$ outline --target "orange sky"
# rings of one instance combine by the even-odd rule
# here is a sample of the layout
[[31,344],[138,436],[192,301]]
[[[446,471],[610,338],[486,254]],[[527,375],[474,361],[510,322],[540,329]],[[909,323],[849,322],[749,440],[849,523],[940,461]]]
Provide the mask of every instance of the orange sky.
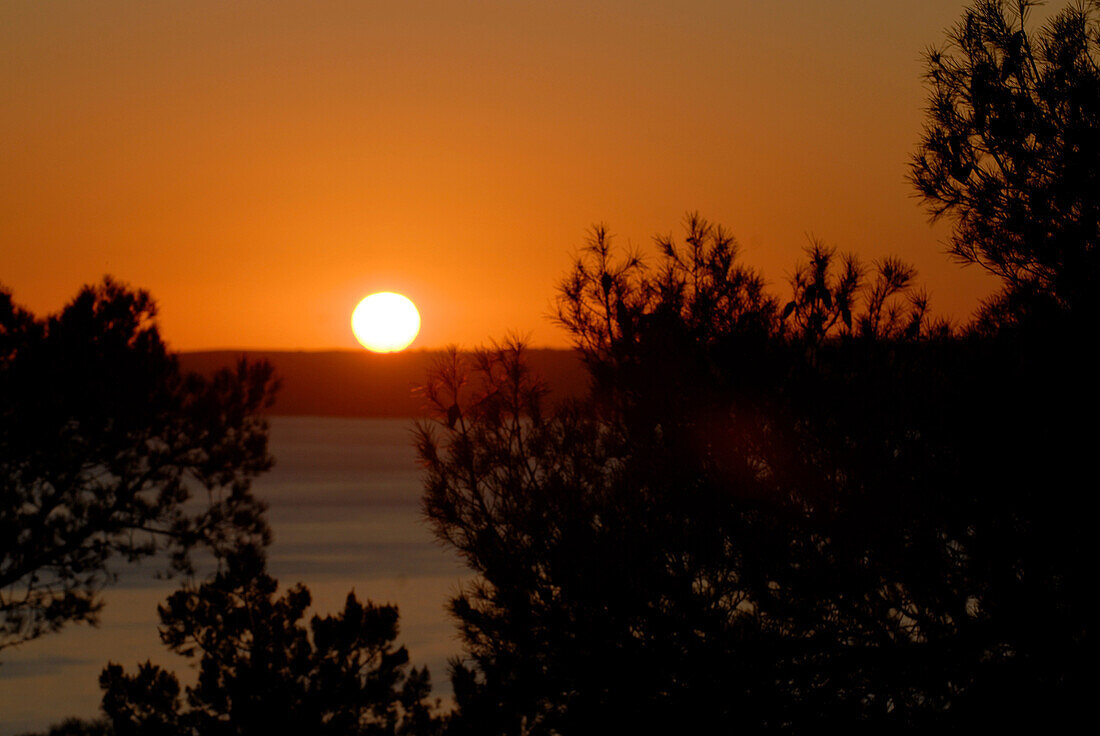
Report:
[[654,232],[677,232],[688,209],[727,225],[779,294],[809,234],[869,258],[895,253],[917,265],[938,312],[963,320],[994,284],[974,268],[963,270],[943,256],[946,227],[930,227],[904,176],[924,118],[921,52],[958,19],[965,2],[893,0],[776,2],[720,0],[641,1],[342,2],[12,2],[0,5],[0,279],[22,304],[41,314],[59,309],[81,285],[107,273],[151,291],[160,304],[162,332],[173,348],[356,348],[348,320],[358,298],[378,289],[404,292],[420,306],[424,328],[413,347],[472,346],[514,330],[538,345],[564,346],[567,336],[547,319],[556,285],[591,224],[603,220],[624,244],[649,245]]

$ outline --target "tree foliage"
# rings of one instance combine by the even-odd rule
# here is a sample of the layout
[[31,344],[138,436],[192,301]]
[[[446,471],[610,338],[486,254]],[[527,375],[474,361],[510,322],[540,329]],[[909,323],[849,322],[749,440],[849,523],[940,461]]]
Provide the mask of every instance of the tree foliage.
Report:
[[324,617],[314,616],[306,627],[304,617],[312,599],[307,588],[299,583],[277,597],[277,582],[266,573],[263,555],[257,548],[232,551],[215,577],[196,587],[184,586],[159,607],[161,639],[172,652],[198,660],[198,682],[182,689],[175,675],[147,662],[131,676],[118,664],[109,664],[102,673],[103,707],[118,736],[300,733],[354,735],[432,734],[439,731],[440,720],[429,697],[431,687],[427,669],[408,669],[408,655],[404,647],[394,648],[399,613],[395,607],[362,603],[350,592],[341,613]]
[[260,412],[271,403],[276,384],[269,365],[243,363],[208,378],[182,374],[157,332],[154,303],[145,291],[134,291],[108,278],[98,285],[86,287],[59,314],[40,319],[17,306],[7,291],[0,290],[0,648],[15,645],[78,621],[94,621],[101,606],[97,593],[112,580],[119,562],[132,562],[167,549],[174,570],[188,570],[190,551],[199,543],[220,549],[268,538],[262,504],[250,494],[250,479],[270,467],[266,423]]
[[737,263],[735,242],[723,229],[691,216],[683,245],[662,237],[656,268],[631,255],[617,256],[604,229],[598,229],[560,290],[559,315],[589,367],[593,389],[585,399],[556,408],[545,406],[545,389],[524,365],[521,344],[510,342],[479,353],[470,366],[456,353],[440,365],[426,387],[438,420],[420,428],[420,452],[427,471],[425,510],[439,536],[457,549],[479,576],[451,602],[470,658],[455,663],[456,729],[496,733],[682,729],[714,722],[760,730],[800,729],[816,722],[866,720],[903,728],[950,698],[950,686],[918,681],[934,667],[954,664],[942,643],[950,629],[945,611],[966,609],[966,593],[938,582],[958,573],[953,547],[961,532],[942,521],[948,458],[936,459],[914,424],[927,418],[940,377],[912,358],[922,351],[933,352],[950,336],[944,325],[928,320],[926,299],[912,286],[913,269],[891,259],[869,267],[815,243],[792,279],[794,298],[782,311],[757,274]]
[[813,242],[791,278],[791,299],[780,308],[758,275],[738,263],[735,242],[724,230],[691,216],[683,243],[659,237],[657,266],[614,250],[600,227],[560,288],[558,314],[591,374],[591,391],[581,400],[554,409],[515,341],[483,351],[470,365],[454,354],[430,379],[427,391],[438,417],[419,431],[420,452],[426,468],[425,510],[439,537],[459,550],[477,576],[452,602],[468,657],[453,664],[457,733],[681,732],[716,724],[749,731],[812,732],[826,724],[879,732],[1064,727],[1085,715],[1090,701],[1090,517],[1081,513],[1098,397],[1086,338],[1095,323],[1100,145],[1097,5],[1082,2],[1056,14],[1038,34],[1027,29],[1028,2],[978,1],[951,34],[949,46],[929,53],[930,117],[912,167],[913,180],[934,216],[955,220],[951,252],[1000,276],[1004,289],[964,333],[933,319],[910,266],[891,258],[869,265]]
[[1028,1],[978,0],[950,33],[947,45],[927,53],[930,94],[927,124],[912,164],[912,179],[933,217],[950,217],[955,224],[949,250],[963,262],[980,264],[1003,279],[1005,312],[1019,312],[1022,303],[1040,296],[1063,307],[1095,302],[1100,246],[1100,135],[1100,6],[1090,0],[1069,5],[1037,31],[1028,27],[1029,10],[1038,3]]

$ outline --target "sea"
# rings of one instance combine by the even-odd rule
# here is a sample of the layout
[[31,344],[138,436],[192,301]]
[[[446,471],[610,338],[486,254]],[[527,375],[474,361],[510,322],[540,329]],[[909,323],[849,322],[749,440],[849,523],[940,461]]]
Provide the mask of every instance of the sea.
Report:
[[[436,541],[420,510],[422,479],[413,442],[413,420],[311,417],[272,417],[270,428],[270,450],[275,459],[274,469],[254,480],[253,492],[269,504],[268,519],[275,536],[269,550],[269,572],[280,581],[280,590],[301,581],[311,590],[313,606],[307,617],[339,612],[350,590],[362,600],[398,605],[401,631],[396,642],[409,650],[411,664],[430,668],[434,692],[446,702],[450,697],[446,661],[462,651],[444,605],[470,574],[453,553]],[[67,717],[93,718],[100,715],[98,676],[108,661],[123,664],[130,672],[147,659],[177,673],[185,684],[194,680],[194,661],[170,653],[158,639],[156,606],[178,587],[182,580],[157,578],[165,562],[147,559],[143,564],[120,569],[119,581],[104,593],[105,605],[98,627],[76,625],[0,653],[0,736],[43,730]]]

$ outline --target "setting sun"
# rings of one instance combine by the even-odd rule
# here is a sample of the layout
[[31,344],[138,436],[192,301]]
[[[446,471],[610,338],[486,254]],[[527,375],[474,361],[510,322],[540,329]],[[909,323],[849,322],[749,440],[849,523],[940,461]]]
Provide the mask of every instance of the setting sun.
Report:
[[398,352],[408,347],[417,336],[421,323],[419,312],[413,302],[403,295],[391,292],[379,292],[362,299],[354,311],[351,320],[353,332],[360,343],[369,350],[380,353]]

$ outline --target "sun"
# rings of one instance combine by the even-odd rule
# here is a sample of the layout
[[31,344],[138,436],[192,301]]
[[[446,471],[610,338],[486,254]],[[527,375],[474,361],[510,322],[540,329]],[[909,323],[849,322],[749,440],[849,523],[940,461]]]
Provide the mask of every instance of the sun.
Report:
[[391,292],[380,292],[369,295],[360,302],[353,312],[351,320],[352,330],[359,342],[369,350],[379,353],[397,352],[405,349],[413,342],[419,331],[421,323],[419,312],[413,302],[403,295]]

